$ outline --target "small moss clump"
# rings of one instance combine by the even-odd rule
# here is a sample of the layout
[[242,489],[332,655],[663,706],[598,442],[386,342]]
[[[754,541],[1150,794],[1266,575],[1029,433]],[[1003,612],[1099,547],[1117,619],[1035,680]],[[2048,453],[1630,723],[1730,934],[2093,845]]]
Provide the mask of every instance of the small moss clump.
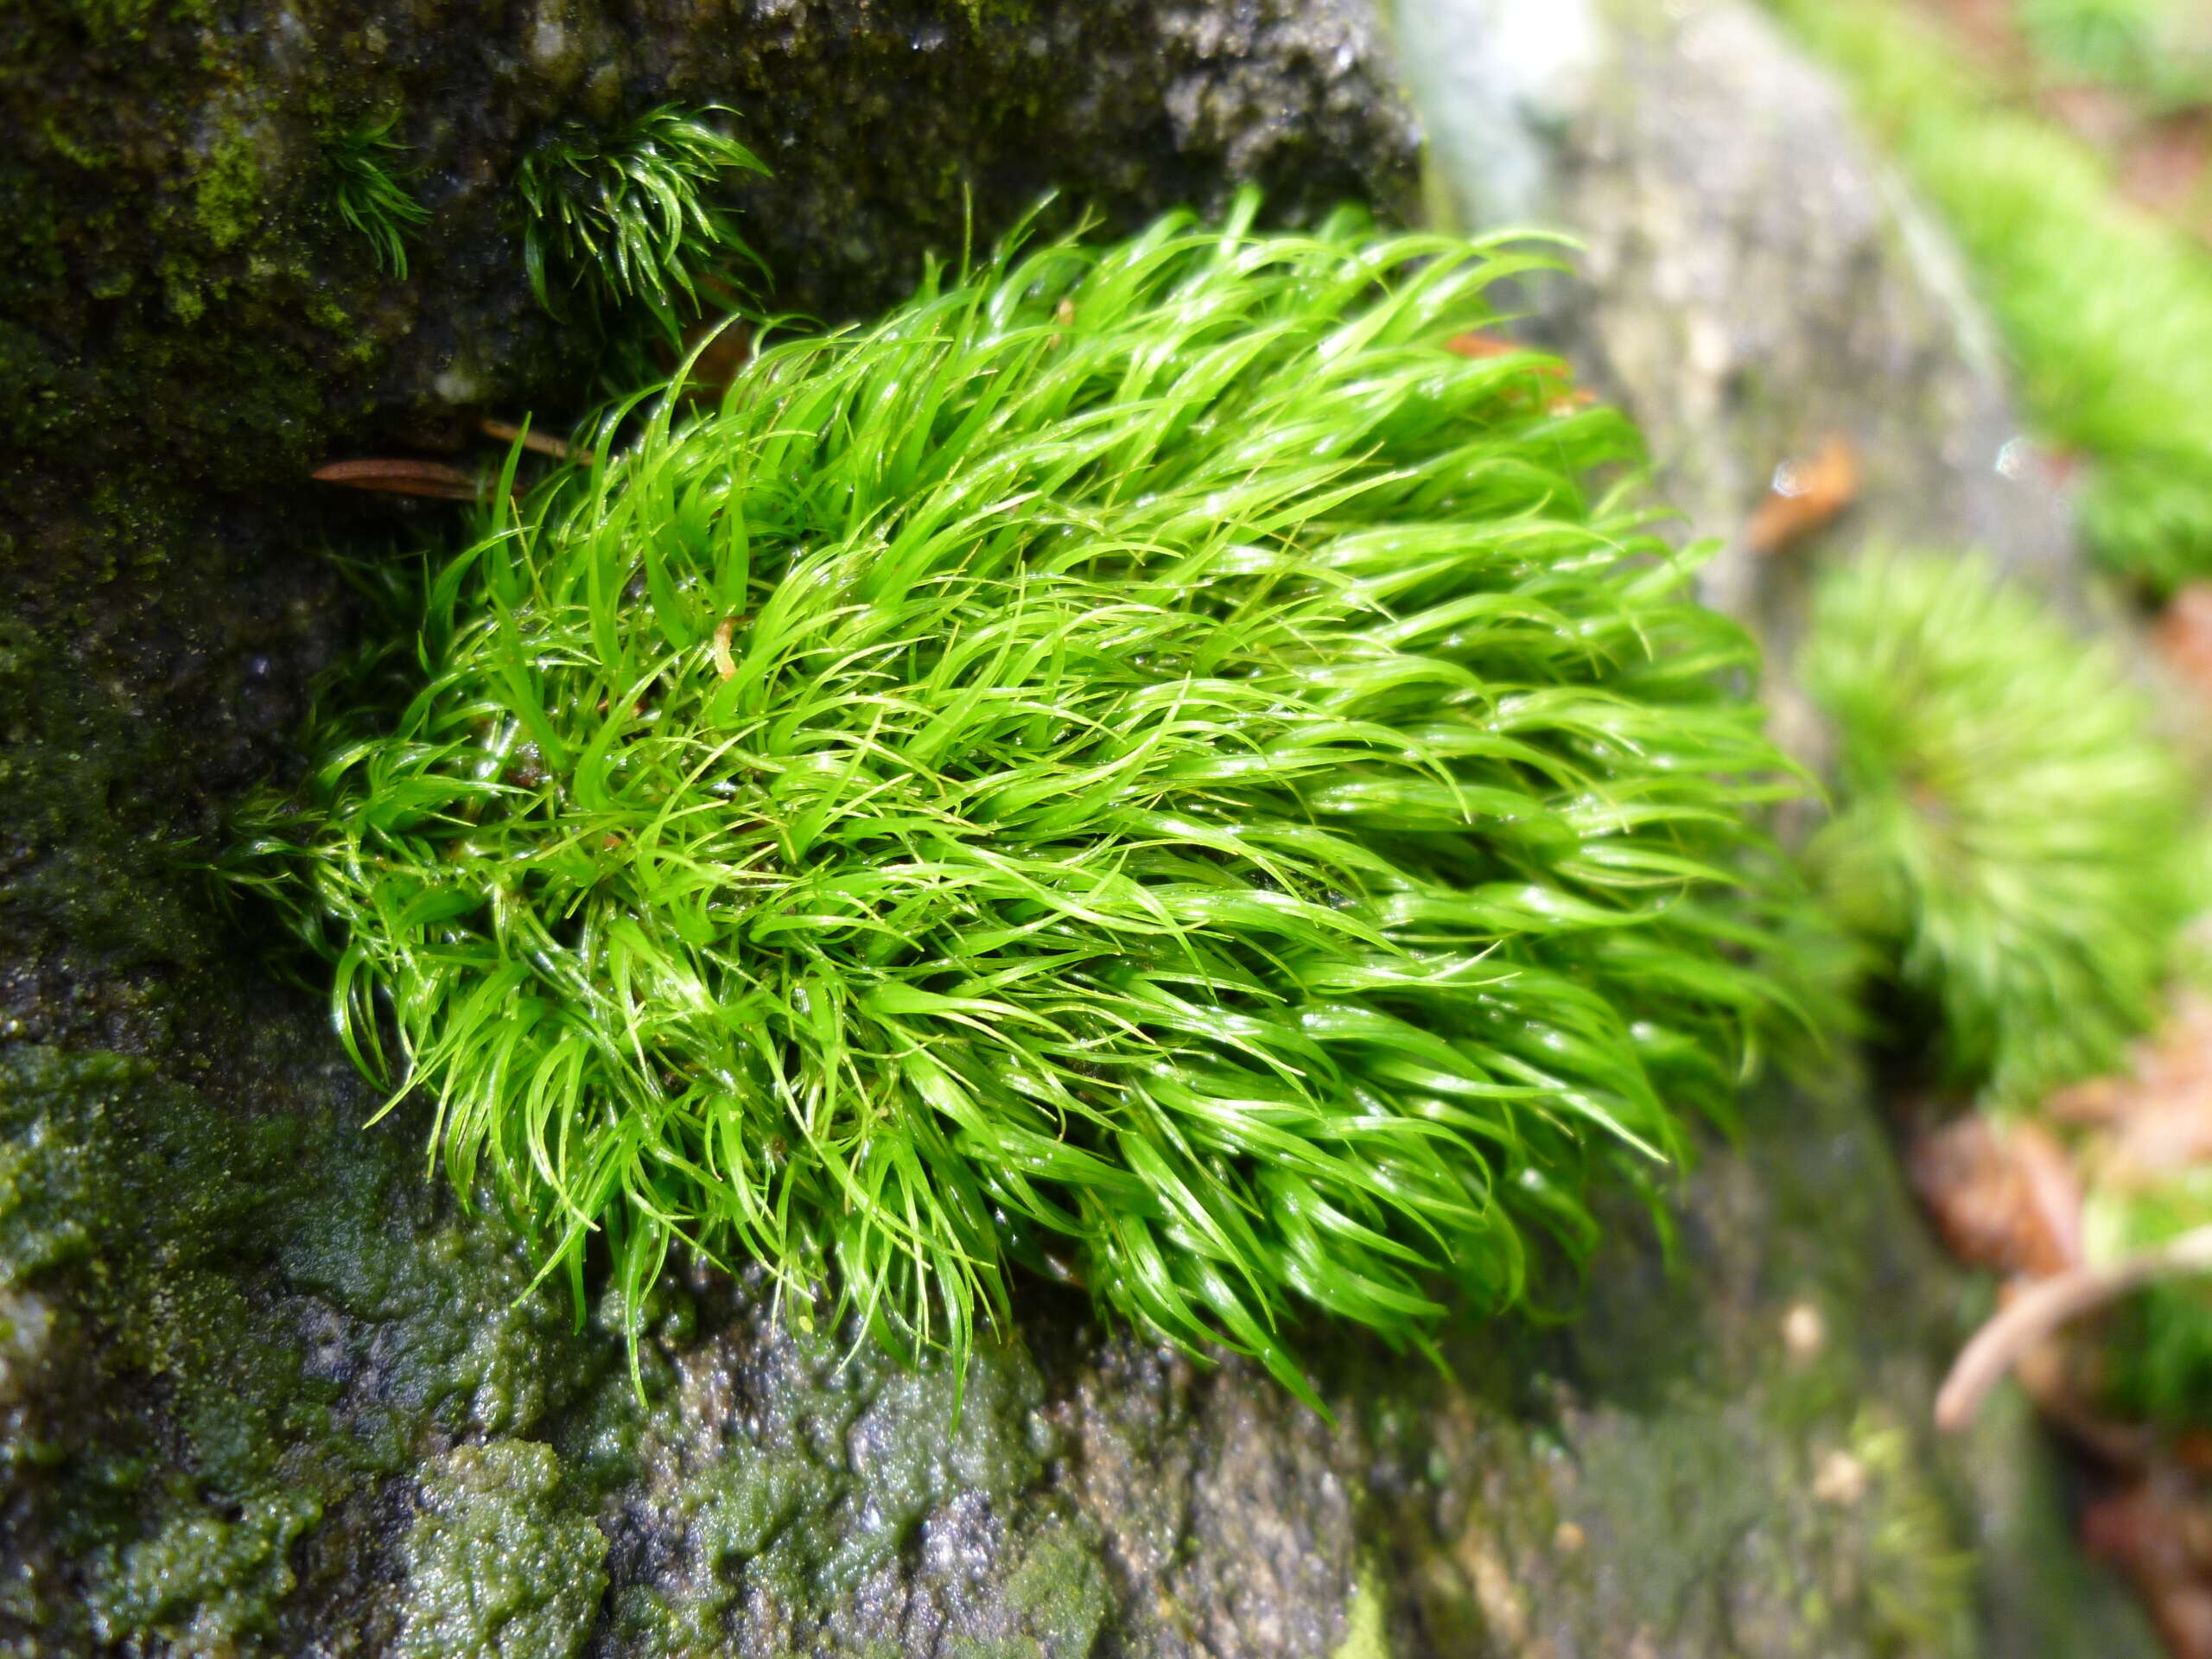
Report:
[[1688,595],[1688,568],[1590,474],[1637,457],[1620,416],[1562,400],[1555,364],[1446,349],[1494,318],[1484,289],[1531,262],[1511,245],[1375,233],[1350,214],[1309,235],[1255,235],[1249,199],[1223,228],[1173,217],[1115,248],[1057,243],[924,291],[873,328],[772,344],[708,413],[664,399],[629,447],[552,481],[435,573],[415,653],[423,683],[399,714],[331,728],[306,795],[241,855],[337,963],[335,1006],[349,1045],[375,1067],[382,996],[416,1084],[439,1102],[435,1147],[464,1192],[486,1177],[553,1265],[574,1273],[599,1231],[633,1307],[677,1240],[764,1262],[803,1318],[823,1284],[894,1343],[969,1344],[975,1319],[1006,1311],[1011,1264],[1075,1282],[1157,1338],[1253,1352],[1302,1391],[1281,1327],[1313,1307],[1421,1344],[1445,1276],[1487,1309],[1523,1294],[1532,1239],[1587,1245],[1586,1183],[1609,1168],[1641,1181],[1683,1146],[1686,1110],[1722,1108],[1777,993],[1753,957],[1770,936],[1738,879],[1758,804],[1793,788],[1761,733],[1748,639]]
[[514,186],[522,219],[525,270],[537,300],[556,315],[567,315],[572,300],[602,325],[612,312],[631,304],[644,308],[671,339],[680,332],[679,296],[696,317],[702,284],[743,292],[737,266],[756,261],[716,197],[732,171],[767,172],[754,153],[708,124],[718,108],[693,111],[664,104],[607,134],[567,129],[523,157]]
[[390,114],[382,119],[347,130],[331,143],[327,156],[335,180],[333,200],[340,220],[370,243],[378,266],[402,278],[407,275],[406,234],[429,219],[429,212],[410,195],[391,165],[393,154],[405,148],[390,137],[397,116]]
[[1800,670],[1808,690],[1835,729],[1837,810],[1808,852],[1838,918],[1875,946],[1904,988],[1940,1012],[1941,1041],[1953,1080],[1986,1088],[1998,1102],[2031,1105],[2046,1090],[2115,1065],[2128,1038],[2152,1023],[2187,899],[2180,862],[2188,795],[2179,765],[2152,734],[2149,709],[2109,652],[2077,639],[2030,594],[2004,584],[1979,556],[1880,556],[1831,574],[1821,586]]

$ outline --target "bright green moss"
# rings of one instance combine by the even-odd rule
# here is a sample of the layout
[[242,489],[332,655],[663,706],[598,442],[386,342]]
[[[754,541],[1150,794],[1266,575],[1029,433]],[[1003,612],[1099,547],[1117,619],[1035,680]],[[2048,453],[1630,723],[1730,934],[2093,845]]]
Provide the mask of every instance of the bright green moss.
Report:
[[2212,572],[2212,255],[2176,230],[2119,199],[2104,163],[2083,144],[2027,110],[2006,102],[2001,88],[1976,73],[1936,26],[1882,0],[1770,0],[1808,41],[1846,72],[1870,121],[1949,222],[2000,325],[2040,436],[2089,461],[2082,510],[2085,531],[2099,555],[2115,569],[2160,590]]
[[823,1283],[895,1342],[968,1344],[975,1319],[1004,1312],[1012,1264],[1075,1281],[1155,1337],[1249,1351],[1302,1389],[1281,1326],[1314,1308],[1421,1344],[1446,1276],[1481,1308],[1517,1300],[1535,1239],[1586,1245],[1585,1185],[1607,1168],[1642,1179],[1682,1147],[1686,1109],[1722,1107],[1774,992],[1746,958],[1767,937],[1732,889],[1756,805],[1789,788],[1739,687],[1753,664],[1748,640],[1688,597],[1686,564],[1582,479],[1635,458],[1633,435],[1611,411],[1555,409],[1554,369],[1527,356],[1465,359],[1445,342],[1491,320],[1484,289],[1529,262],[1517,249],[1427,236],[1379,239],[1349,215],[1310,237],[1253,235],[1250,200],[1224,230],[1173,217],[1118,248],[1056,245],[921,296],[868,331],[775,344],[703,415],[661,404],[628,447],[543,490],[434,575],[417,650],[425,683],[400,714],[334,728],[297,816],[274,815],[241,871],[290,895],[306,933],[335,957],[337,1014],[357,1055],[378,1070],[377,1007],[388,998],[413,1080],[440,1102],[435,1148],[462,1191],[488,1174],[552,1265],[575,1274],[598,1231],[634,1304],[677,1240],[766,1262],[802,1316]]
[[767,170],[751,151],[707,123],[719,108],[691,112],[671,104],[655,108],[614,131],[598,135],[571,128],[524,156],[516,177],[526,272],[537,301],[556,315],[568,314],[572,300],[602,323],[609,312],[631,304],[645,310],[672,339],[687,315],[698,315],[702,284],[743,291],[738,264],[755,262],[719,198],[732,172]]
[[1346,1610],[1344,1637],[1331,1654],[1331,1659],[1392,1659],[1387,1624],[1388,1592],[1381,1575],[1370,1564],[1363,1563]]
[[2126,1039],[2153,1020],[2177,931],[2188,910],[2181,855],[2187,795],[2178,765],[2151,734],[2149,709],[2108,652],[2081,641],[2029,594],[2003,584],[1978,556],[1877,556],[1823,581],[1799,672],[1835,732],[1837,810],[1808,853],[1837,917],[1873,945],[1903,985],[1940,1013],[1940,1040],[1951,1077],[2010,1104],[2031,1104],[2049,1089],[2113,1065]]

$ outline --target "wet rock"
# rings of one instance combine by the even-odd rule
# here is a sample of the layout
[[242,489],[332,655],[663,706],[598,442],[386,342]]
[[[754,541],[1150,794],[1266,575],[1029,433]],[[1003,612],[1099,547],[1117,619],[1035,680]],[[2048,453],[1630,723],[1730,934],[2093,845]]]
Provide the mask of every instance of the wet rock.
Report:
[[397,1651],[405,1659],[471,1659],[490,1654],[506,1659],[572,1659],[589,1637],[607,1581],[601,1567],[609,1541],[588,1516],[553,1508],[563,1483],[560,1462],[550,1446],[536,1442],[497,1440],[457,1446],[426,1465],[421,1478],[421,1509],[402,1547],[410,1592]]

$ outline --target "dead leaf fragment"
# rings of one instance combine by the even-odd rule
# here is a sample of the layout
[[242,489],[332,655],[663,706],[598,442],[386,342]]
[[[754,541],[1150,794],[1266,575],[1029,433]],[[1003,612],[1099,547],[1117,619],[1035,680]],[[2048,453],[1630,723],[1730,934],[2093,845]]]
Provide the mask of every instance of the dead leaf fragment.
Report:
[[690,376],[681,389],[684,397],[694,400],[722,394],[749,364],[753,354],[754,329],[745,321],[716,320],[698,323],[684,330],[682,340],[682,353],[691,360]]
[[1907,1175],[1950,1251],[1963,1262],[2010,1274],[2043,1277],[2079,1264],[2082,1257],[2082,1192],[2066,1152],[2049,1133],[2033,1123],[2014,1123],[2000,1130],[1986,1116],[1970,1115],[1916,1139],[1907,1154]]
[[2063,1334],[2025,1349],[2012,1364],[2012,1376],[2043,1420],[2105,1466],[2114,1471],[2138,1471],[2149,1466],[2160,1452],[2160,1436],[2156,1429],[2108,1414],[2099,1404],[2105,1389],[2106,1375],[2094,1337],[2085,1341]]
[[2175,1659],[2212,1659],[2212,1562],[2208,1562],[2202,1502],[2171,1476],[2156,1472],[2085,1507],[2080,1529],[2086,1551],[2114,1565],[2134,1584]]
[[1847,1452],[1838,1448],[1829,1452],[1815,1471],[1810,1491],[1816,1500],[1843,1509],[1855,1507],[1866,1496],[1870,1480],[1865,1464]]
[[2212,582],[2189,583],[2176,593],[2156,623],[2153,638],[2158,647],[2171,665],[2200,691],[2212,697]]
[[[1541,379],[1554,383],[1554,391],[1545,402],[1545,412],[1556,419],[1593,405],[1596,397],[1588,389],[1573,386],[1567,365],[1554,360],[1540,360],[1531,365],[1534,373]],[[1446,340],[1443,348],[1465,359],[1479,360],[1533,353],[1531,348],[1515,341],[1469,331]]]
[[1860,482],[1856,451],[1846,438],[1832,435],[1811,456],[1790,459],[1777,468],[1770,492],[1749,519],[1745,531],[1746,543],[1755,551],[1764,554],[1777,553],[1832,521],[1855,499]]
[[2138,1189],[2165,1183],[2190,1166],[2212,1160],[2212,1001],[2193,995],[2182,1001],[2152,1039],[2135,1046],[2127,1074],[2098,1078],[2061,1091],[2046,1102],[2045,1109],[2055,1120],[2094,1132],[2083,1157],[2099,1188]]

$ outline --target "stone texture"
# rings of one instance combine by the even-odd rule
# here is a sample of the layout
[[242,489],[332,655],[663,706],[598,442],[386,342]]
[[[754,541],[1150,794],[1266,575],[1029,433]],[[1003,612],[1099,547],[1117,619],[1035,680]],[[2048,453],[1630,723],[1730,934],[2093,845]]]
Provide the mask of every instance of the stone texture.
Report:
[[[2023,442],[1997,343],[1946,238],[1853,126],[1841,88],[1788,47],[1767,16],[1738,0],[1402,0],[1406,61],[1440,163],[1431,193],[1439,207],[1470,225],[1513,221],[1561,228],[1581,244],[1570,275],[1535,288],[1528,332],[1569,357],[1594,387],[1630,410],[1647,433],[1662,497],[1681,512],[1685,532],[1725,543],[1705,578],[1709,599],[1756,623],[1782,668],[1803,620],[1805,575],[1817,561],[1872,544],[1982,547],[2077,607],[2084,606],[2065,490],[2052,465]],[[1844,438],[1858,457],[1858,498],[1828,531],[1775,556],[1751,551],[1743,533],[1782,465],[1815,454],[1830,437]]]

